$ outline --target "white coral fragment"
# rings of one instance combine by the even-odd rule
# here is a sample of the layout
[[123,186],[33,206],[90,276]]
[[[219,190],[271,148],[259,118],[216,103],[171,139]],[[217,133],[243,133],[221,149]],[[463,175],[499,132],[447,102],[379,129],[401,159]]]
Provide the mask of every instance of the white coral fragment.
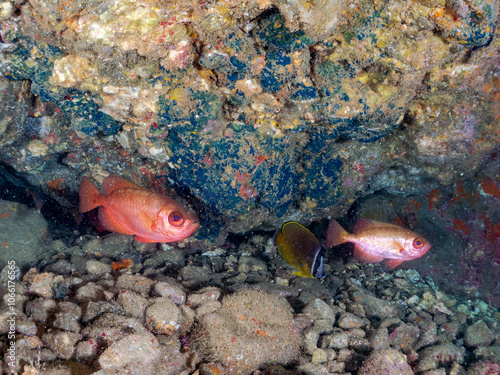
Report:
[[320,35],[325,36],[331,34],[339,22],[340,18],[345,7],[348,2],[344,0],[276,0],[275,4],[284,16],[288,27],[292,29],[298,29],[302,26],[307,33],[314,35]]

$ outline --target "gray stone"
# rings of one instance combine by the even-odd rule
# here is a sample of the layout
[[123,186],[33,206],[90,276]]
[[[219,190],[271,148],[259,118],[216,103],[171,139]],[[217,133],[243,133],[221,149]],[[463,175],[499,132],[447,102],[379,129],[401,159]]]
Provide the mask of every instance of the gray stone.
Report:
[[363,363],[356,375],[413,375],[414,373],[407,361],[406,357],[402,353],[395,349],[389,348],[373,352]]
[[320,299],[316,299],[310,303],[303,309],[303,313],[311,314],[315,319],[322,319],[331,321],[332,326],[335,322],[336,313],[340,312],[340,309],[331,306],[322,300]]
[[420,329],[415,325],[402,323],[392,330],[389,336],[390,340],[391,346],[399,349],[406,353],[412,350],[414,344],[418,338],[420,333]]
[[157,252],[151,257],[144,261],[144,267],[152,267],[154,268],[164,266],[168,267],[171,266],[184,266],[186,263],[186,253],[180,249],[171,248],[169,244],[163,244],[164,251]]
[[46,322],[49,315],[52,311],[56,309],[57,303],[52,299],[39,298],[28,302],[26,306],[26,311],[32,320],[37,322],[44,323]]
[[356,301],[362,304],[365,310],[367,317],[377,318],[381,320],[385,318],[395,318],[401,316],[401,310],[394,304],[386,300],[381,299],[375,296],[371,293],[363,289],[355,287],[351,292],[351,298]]
[[161,281],[154,285],[154,294],[163,297],[167,297],[173,300],[177,304],[184,304],[186,301],[186,295],[179,284]]
[[483,320],[480,320],[470,326],[466,329],[465,334],[464,341],[465,339],[465,344],[469,347],[487,346],[491,344],[496,337]]
[[82,319],[83,323],[87,323],[92,320],[106,313],[122,313],[124,312],[122,308],[119,304],[115,302],[99,301],[93,302],[95,301],[90,301],[87,306],[85,313]]
[[95,301],[104,299],[103,287],[94,283],[95,282],[90,282],[78,288],[76,295],[77,300],[81,302],[90,301],[90,300]]
[[196,292],[190,293],[187,299],[187,304],[192,307],[195,308],[207,302],[219,300],[221,295],[221,289],[214,287],[206,287]]
[[124,289],[131,290],[142,295],[143,296],[147,297],[152,287],[156,283],[152,280],[140,275],[132,275],[124,274],[119,277],[115,286],[120,289]]
[[8,333],[11,329],[13,323],[16,332],[23,335],[29,336],[33,336],[37,334],[37,327],[35,323],[31,320],[22,312],[16,310],[12,311],[6,308],[0,313],[0,335],[4,335]]
[[44,272],[51,272],[56,273],[62,275],[70,275],[73,270],[74,266],[73,268],[72,263],[65,259],[60,259],[55,262],[50,264],[44,268]]
[[184,281],[191,285],[199,285],[210,280],[210,272],[206,269],[202,267],[194,266],[186,266],[181,269],[179,273],[179,277]]
[[498,363],[500,367],[500,346],[487,346],[489,347],[482,346],[478,346],[474,351],[474,353],[475,357],[484,361],[485,360],[492,362]]
[[131,364],[136,368],[140,368],[143,373],[147,374],[151,373],[151,367],[160,357],[161,347],[155,336],[148,332],[144,332],[140,334],[133,334],[126,336],[110,345],[99,358],[99,365],[104,369],[119,369]]
[[159,334],[173,334],[179,330],[183,324],[181,311],[171,299],[165,297],[155,298],[154,303],[147,308],[145,312],[145,325],[153,332]]
[[199,319],[206,315],[214,312],[219,309],[222,305],[221,302],[214,300],[210,301],[208,301],[198,306],[196,310],[196,315],[197,319]]
[[255,272],[267,271],[267,263],[260,259],[254,257],[248,256],[243,256],[239,258],[238,268],[238,272],[244,273]]
[[319,332],[312,328],[313,329],[308,329],[303,336],[303,345],[306,353],[310,355],[313,355],[314,351],[317,349],[318,343],[320,336]]
[[91,275],[98,276],[102,276],[111,272],[111,266],[102,262],[101,262],[94,260],[88,260],[86,264],[86,268],[87,272]]
[[145,310],[147,306],[151,303],[144,297],[139,294],[128,290],[124,290],[120,292],[119,291],[117,299],[118,302],[129,316],[139,319],[143,319]]
[[45,298],[53,298],[54,296],[53,290],[52,288],[55,274],[49,273],[43,273],[41,274],[35,274],[31,280],[29,287],[29,292],[31,292]]
[[133,237],[131,236],[124,235],[113,233],[101,238],[95,238],[89,241],[82,246],[82,250],[87,254],[91,254],[97,256],[104,256],[113,258],[118,256],[122,253],[127,252],[131,246]]
[[59,358],[67,359],[71,358],[75,350],[75,345],[77,341],[81,339],[82,336],[78,333],[63,331],[59,332],[54,332],[48,333],[43,336],[43,340],[47,346],[53,350]]
[[59,310],[56,314],[56,319],[53,324],[54,327],[62,329],[67,331],[78,332],[80,331],[80,326],[79,321],[81,317],[82,313],[80,306],[74,303],[70,302],[59,302],[57,305]]
[[349,346],[349,337],[347,333],[346,332],[340,331],[341,332],[336,332],[322,337],[322,348],[343,349],[348,348]]
[[81,331],[84,336],[95,343],[101,342],[108,346],[117,341],[131,334],[141,334],[149,331],[143,326],[142,321],[134,318],[130,318],[113,313],[106,313]]
[[339,318],[338,322],[338,326],[345,329],[360,328],[370,323],[367,319],[365,319],[361,318],[351,313],[346,313],[342,314]]
[[0,243],[1,247],[0,256],[0,270],[9,262],[14,261],[18,267],[23,267],[30,263],[46,257],[51,241],[47,222],[40,213],[35,209],[31,209],[24,205],[19,203],[2,200],[0,200]]
[[417,350],[421,348],[437,342],[437,325],[435,322],[428,319],[422,319],[418,321],[419,330],[420,328],[420,333],[419,337],[417,341],[414,345],[414,349]]
[[418,360],[416,370],[420,372],[430,370],[437,368],[441,364],[453,362],[463,363],[465,356],[465,351],[461,348],[460,348],[449,342],[447,343],[439,344],[430,346],[423,349],[418,352]]

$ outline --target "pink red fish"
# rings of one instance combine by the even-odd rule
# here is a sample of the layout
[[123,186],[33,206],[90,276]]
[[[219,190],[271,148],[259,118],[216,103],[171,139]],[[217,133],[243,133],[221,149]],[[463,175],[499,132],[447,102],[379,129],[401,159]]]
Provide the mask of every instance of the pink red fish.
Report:
[[135,239],[140,242],[172,242],[179,241],[192,235],[200,226],[198,219],[194,214],[170,197],[148,189],[142,188],[120,177],[110,176],[105,178],[102,185],[102,194],[87,176],[83,176],[79,191],[80,200],[79,209],[82,214],[99,206],[99,223],[103,229],[113,232],[130,235],[135,235]]
[[368,219],[359,219],[355,226],[352,234],[344,230],[335,220],[331,220],[328,227],[326,235],[326,247],[336,246],[342,243],[349,242],[354,243],[354,256],[358,261],[366,263],[376,263],[388,258],[386,264],[389,268],[393,268],[401,264],[402,262],[419,258],[428,252],[432,245],[422,236],[414,232],[399,226]]

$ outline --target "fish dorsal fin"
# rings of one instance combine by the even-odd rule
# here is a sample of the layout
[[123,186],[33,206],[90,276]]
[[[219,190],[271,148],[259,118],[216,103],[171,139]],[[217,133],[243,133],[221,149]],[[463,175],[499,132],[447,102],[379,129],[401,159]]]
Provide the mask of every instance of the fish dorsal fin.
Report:
[[118,189],[128,188],[137,189],[144,189],[123,178],[118,176],[109,176],[104,179],[101,189],[104,195],[108,195],[112,193],[114,191]]
[[353,230],[353,233],[359,233],[364,230],[371,229],[380,228],[384,228],[401,229],[402,227],[393,224],[381,222],[375,220],[363,218],[360,218],[357,222]]
[[365,252],[360,248],[356,245],[355,244],[354,253],[354,257],[359,261],[363,263],[375,263],[380,262],[385,258],[375,256],[371,254]]
[[102,205],[99,209],[99,223],[102,228],[108,231],[123,234],[129,235],[133,234],[131,231],[116,221],[112,214],[104,207]]

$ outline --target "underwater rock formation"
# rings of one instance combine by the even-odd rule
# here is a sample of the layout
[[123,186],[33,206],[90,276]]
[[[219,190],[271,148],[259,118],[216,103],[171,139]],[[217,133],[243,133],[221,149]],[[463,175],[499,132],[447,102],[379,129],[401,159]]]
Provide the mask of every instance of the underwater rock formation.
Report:
[[205,358],[223,364],[228,374],[250,374],[264,364],[289,364],[298,358],[301,339],[297,328],[292,319],[292,311],[290,305],[283,297],[256,290],[246,290],[225,297],[222,301],[222,305],[215,313],[203,316],[193,336],[196,345]]
[[19,203],[0,200],[0,268],[4,267],[9,263],[14,261],[17,267],[26,267],[29,263],[37,260],[44,256],[51,247],[52,241],[50,236],[47,222],[37,210],[29,208]]
[[288,219],[303,221],[343,215],[355,200],[377,189],[397,189],[400,194],[421,193],[474,175],[498,144],[500,137],[497,131],[499,34],[495,26],[500,1],[445,2],[363,1],[348,5],[345,1],[266,1],[262,0],[203,2],[105,1],[86,4],[79,1],[36,0],[18,5],[7,1],[2,15],[0,68],[3,106],[14,106],[16,113],[29,106],[29,116],[1,112],[0,162],[28,175],[31,183],[41,186],[47,194],[67,206],[76,205],[76,181],[86,174],[100,181],[109,174],[122,175],[144,186],[172,186],[204,212],[204,229],[197,236],[215,238],[223,217],[225,230],[242,233],[252,229],[274,229]]
[[[130,250],[130,244],[113,245],[116,254],[85,254],[84,248],[94,237],[89,235],[85,242],[62,248],[58,254],[24,274],[10,273],[8,265],[0,273],[0,335],[15,343],[15,351],[5,344],[0,345],[0,369],[4,374],[65,375],[77,374],[88,375],[134,374],[143,375],[232,374],[408,374],[433,373],[482,374],[498,372],[500,361],[500,311],[479,300],[466,300],[443,292],[430,277],[422,277],[416,270],[399,270],[388,274],[379,266],[331,256],[325,265],[327,272],[323,281],[297,277],[286,269],[292,267],[279,257],[268,263],[248,255],[248,248],[258,243],[268,243],[272,236],[255,235],[246,239],[242,246],[230,248],[225,258],[191,254],[187,263],[175,270],[154,262],[158,255],[152,252],[140,258]],[[125,253],[134,258],[135,268],[113,270],[108,263],[120,259]],[[55,268],[62,271],[62,261],[68,265],[69,272],[48,271]],[[203,277],[195,278],[200,269],[204,271]],[[15,332],[11,323],[15,313]]]

